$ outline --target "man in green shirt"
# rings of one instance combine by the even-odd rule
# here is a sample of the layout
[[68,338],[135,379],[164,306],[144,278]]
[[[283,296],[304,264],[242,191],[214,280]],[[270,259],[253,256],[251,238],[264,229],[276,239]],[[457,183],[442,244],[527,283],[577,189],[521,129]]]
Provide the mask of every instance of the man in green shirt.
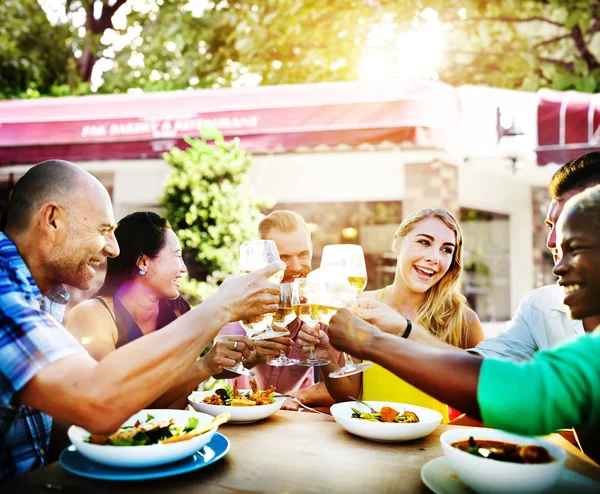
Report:
[[[531,361],[521,364],[491,359],[483,359],[461,353],[426,347],[385,332],[342,309],[331,320],[329,335],[332,345],[359,358],[374,361],[420,389],[440,400],[466,412],[471,417],[481,419],[486,425],[523,434],[546,434],[562,427],[600,428],[600,329],[558,347],[538,352]],[[554,269],[565,294],[564,302],[569,308],[571,319],[581,319],[600,315],[600,190],[600,185],[575,196],[567,203],[558,223],[558,244],[560,259]],[[598,453],[590,452],[590,456],[598,457]]]

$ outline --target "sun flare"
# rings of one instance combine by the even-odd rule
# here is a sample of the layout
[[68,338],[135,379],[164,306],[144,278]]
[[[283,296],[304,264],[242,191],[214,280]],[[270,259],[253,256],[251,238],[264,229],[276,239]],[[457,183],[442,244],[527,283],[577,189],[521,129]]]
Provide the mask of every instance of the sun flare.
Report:
[[391,17],[386,17],[380,24],[374,25],[367,41],[365,51],[359,63],[358,70],[361,79],[379,79],[392,77],[437,79],[437,70],[440,65],[444,42],[441,25],[436,11],[429,8],[423,11],[413,20],[412,29],[399,32],[398,27]]

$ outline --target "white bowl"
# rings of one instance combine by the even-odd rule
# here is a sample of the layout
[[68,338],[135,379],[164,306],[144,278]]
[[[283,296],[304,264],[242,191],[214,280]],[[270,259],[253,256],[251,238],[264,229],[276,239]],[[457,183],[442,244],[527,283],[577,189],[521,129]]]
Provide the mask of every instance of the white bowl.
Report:
[[[534,437],[521,436],[494,429],[476,428],[466,428],[462,427],[445,432],[440,436],[440,440],[444,454],[451,464],[454,471],[465,484],[477,492],[493,494],[531,494],[544,492],[551,488],[558,480],[564,467],[567,454],[563,449],[553,444]],[[457,441],[467,440],[472,436],[475,440],[484,439],[508,442],[520,445],[532,444],[542,446],[546,448],[555,461],[544,464],[519,464],[478,457],[452,446]]]
[[[213,395],[215,391],[204,391],[200,392],[192,392],[188,397],[188,402],[195,410],[215,416],[228,411],[231,415],[229,423],[251,423],[268,417],[280,410],[285,400],[285,397],[274,397],[274,404],[249,406],[222,406],[203,403],[204,398]],[[246,389],[240,389],[239,391],[245,393],[251,391]]]
[[382,442],[396,442],[412,440],[426,436],[438,427],[442,419],[442,415],[438,412],[430,409],[413,405],[393,402],[375,401],[364,401],[378,411],[384,406],[388,406],[400,412],[404,410],[414,412],[419,419],[419,423],[388,423],[372,422],[351,417],[353,408],[363,411],[369,411],[362,405],[352,401],[339,403],[331,406],[331,412],[337,423],[350,433],[369,439]]
[[[69,439],[81,454],[91,460],[104,464],[119,467],[149,467],[177,461],[190,456],[194,454],[210,441],[218,427],[216,427],[205,433],[185,441],[171,443],[140,446],[117,446],[92,444],[84,441],[91,435],[87,430],[77,426],[71,426],[68,430]],[[198,426],[212,421],[213,417],[209,415],[192,411],[169,409],[152,409],[139,411],[122,425],[133,425],[137,419],[144,423],[149,413],[157,419],[166,419],[173,418],[177,424],[187,425],[189,417],[194,417],[198,419]]]

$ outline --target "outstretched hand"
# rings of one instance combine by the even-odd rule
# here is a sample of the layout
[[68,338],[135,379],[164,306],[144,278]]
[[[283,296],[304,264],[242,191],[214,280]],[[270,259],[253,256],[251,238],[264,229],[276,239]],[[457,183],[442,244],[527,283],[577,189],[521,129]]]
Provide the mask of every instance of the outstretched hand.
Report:
[[249,358],[254,348],[254,343],[251,339],[241,335],[221,335],[216,338],[212,348],[201,360],[205,367],[211,375],[217,375],[223,372],[223,368],[228,367],[232,367],[243,358]]
[[340,309],[331,319],[328,330],[330,342],[332,346],[349,354],[357,358],[362,359],[366,358],[365,352],[366,348],[372,341],[375,335],[379,332],[378,328],[358,317],[354,315],[347,309]]
[[403,333],[406,328],[407,323],[405,318],[387,305],[372,299],[362,298],[357,300],[354,311],[356,315],[365,321],[375,326],[384,332],[397,335]]
[[213,296],[217,297],[229,313],[229,322],[244,319],[249,319],[267,313],[274,312],[278,309],[280,286],[268,280],[274,274],[285,269],[285,264],[279,260],[262,268],[240,276],[229,276]]

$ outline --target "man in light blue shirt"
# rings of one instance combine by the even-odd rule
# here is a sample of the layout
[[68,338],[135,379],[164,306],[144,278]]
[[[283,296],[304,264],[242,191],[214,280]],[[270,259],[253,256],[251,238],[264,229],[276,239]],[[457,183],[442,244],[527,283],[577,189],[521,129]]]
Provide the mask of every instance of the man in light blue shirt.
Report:
[[[517,361],[530,360],[536,351],[549,348],[595,329],[600,323],[600,317],[587,318],[582,321],[574,321],[569,318],[566,307],[563,303],[563,292],[556,284],[537,288],[521,300],[518,309],[507,330],[496,337],[486,339],[469,352],[485,357]],[[555,263],[557,262],[556,225],[566,203],[570,198],[586,189],[600,184],[600,153],[594,152],[583,156],[564,165],[554,174],[548,186],[548,190],[552,199],[545,222],[548,230],[547,246],[552,252]]]

